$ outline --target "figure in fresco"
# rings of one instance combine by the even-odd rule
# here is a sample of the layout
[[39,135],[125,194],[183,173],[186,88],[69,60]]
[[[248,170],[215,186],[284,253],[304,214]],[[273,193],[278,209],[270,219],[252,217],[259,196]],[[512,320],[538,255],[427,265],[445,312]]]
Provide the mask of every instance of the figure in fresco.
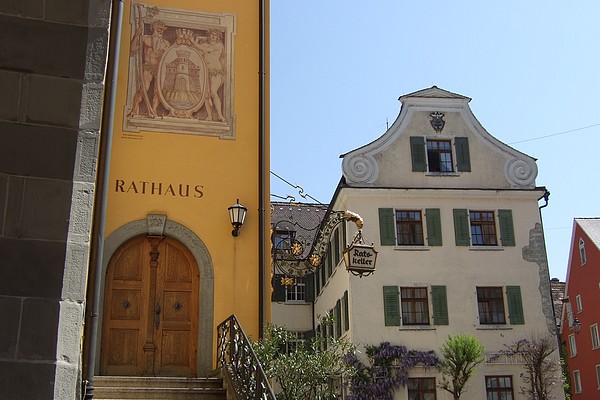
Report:
[[[164,53],[172,45],[163,36],[167,28],[163,21],[157,20],[152,23],[152,34],[143,34],[143,24],[140,19],[140,24],[131,41],[131,54],[139,54],[140,46],[142,50],[142,67],[141,82],[138,78],[137,89],[134,96],[131,109],[128,115],[130,117],[140,115],[140,105],[143,100],[147,108],[149,117],[156,117],[160,100],[158,94],[158,73],[159,63]],[[150,89],[152,83],[152,100],[150,103]]]
[[224,122],[225,118],[223,115],[221,98],[219,94],[219,90],[223,85],[225,77],[225,73],[221,59],[225,50],[223,42],[222,32],[215,30],[209,30],[207,37],[197,36],[193,42],[195,47],[202,55],[208,69],[209,77],[209,95],[206,101],[207,120],[213,120],[213,106],[216,111],[218,121]]

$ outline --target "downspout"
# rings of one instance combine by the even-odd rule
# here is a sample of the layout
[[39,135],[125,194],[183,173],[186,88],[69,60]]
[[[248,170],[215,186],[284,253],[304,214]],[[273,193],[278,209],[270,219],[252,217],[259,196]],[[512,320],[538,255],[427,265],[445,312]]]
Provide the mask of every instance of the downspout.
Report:
[[107,111],[103,119],[103,134],[100,138],[100,146],[96,193],[101,195],[95,199],[95,210],[99,210],[94,216],[96,229],[92,239],[92,245],[95,249],[95,256],[91,261],[95,272],[93,284],[93,297],[92,310],[89,316],[90,322],[87,371],[87,381],[84,399],[94,399],[94,377],[96,358],[96,349],[98,341],[98,324],[100,304],[105,227],[109,181],[110,161],[111,154],[117,85],[118,68],[122,30],[122,24],[124,0],[116,0],[113,4],[109,45],[107,80],[108,96],[105,97],[103,108]]
[[265,189],[265,173],[266,169],[265,154],[265,31],[265,0],[259,0],[259,99],[259,119],[258,123],[259,135],[259,141],[258,145],[259,151],[259,164],[258,168],[259,182],[259,244],[258,242],[259,250],[258,292],[259,304],[258,312],[259,334],[259,339],[263,337],[264,333],[264,272],[265,264],[266,260],[265,251],[266,240],[265,235]]

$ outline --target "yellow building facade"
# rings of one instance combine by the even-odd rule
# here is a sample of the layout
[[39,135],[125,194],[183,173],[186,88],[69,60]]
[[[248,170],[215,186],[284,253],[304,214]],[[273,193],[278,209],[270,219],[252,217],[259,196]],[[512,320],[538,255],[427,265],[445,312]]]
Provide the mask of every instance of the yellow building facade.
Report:
[[[96,375],[204,376],[215,367],[217,325],[234,313],[249,337],[257,339],[271,312],[263,294],[267,288],[264,265],[268,265],[268,195],[269,191],[268,2],[241,0],[209,1],[167,0],[144,3],[126,0],[123,4],[120,40],[118,44],[118,76],[111,107],[112,117],[103,123],[111,131],[106,150],[109,166],[105,180],[104,240],[99,277],[97,340],[94,346]],[[237,236],[233,235],[228,208],[239,201],[248,209],[245,221]]]

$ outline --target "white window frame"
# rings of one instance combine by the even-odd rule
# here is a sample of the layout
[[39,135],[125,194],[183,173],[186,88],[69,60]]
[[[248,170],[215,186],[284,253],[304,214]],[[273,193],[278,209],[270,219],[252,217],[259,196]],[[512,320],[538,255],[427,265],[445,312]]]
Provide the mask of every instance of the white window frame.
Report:
[[[395,243],[396,248],[404,249],[407,248],[416,248],[420,249],[424,248],[428,246],[427,241],[426,225],[425,216],[425,210],[421,208],[415,207],[407,207],[405,208],[394,208],[394,221]],[[398,223],[397,212],[416,212],[420,213],[421,234],[422,244],[399,244]]]
[[569,337],[569,353],[571,358],[575,357],[577,354],[577,347],[576,343],[575,334],[570,334]]
[[575,370],[574,372],[573,370],[573,381],[574,393],[577,394],[582,393],[581,379],[580,372],[579,370]]
[[[285,303],[306,303],[306,284],[304,278],[294,278],[294,285],[285,285]],[[292,299],[289,298],[292,297]]]
[[590,326],[591,341],[592,343],[592,349],[596,349],[600,348],[600,337],[598,327],[598,323],[596,323]]
[[587,258],[585,248],[585,243],[582,237],[579,240],[579,247],[580,261],[580,265],[583,266],[587,263]]
[[[451,138],[440,136],[425,137],[425,147],[426,169],[426,173],[430,175],[458,175],[457,158],[455,147],[455,142],[453,138]],[[430,166],[428,142],[450,142],[450,150],[452,171],[431,171]]]
[[576,302],[577,312],[580,313],[583,311],[582,308],[582,298],[580,294],[579,294],[577,295],[576,296]]
[[597,381],[597,390],[600,390],[600,364],[599,364],[595,366]]

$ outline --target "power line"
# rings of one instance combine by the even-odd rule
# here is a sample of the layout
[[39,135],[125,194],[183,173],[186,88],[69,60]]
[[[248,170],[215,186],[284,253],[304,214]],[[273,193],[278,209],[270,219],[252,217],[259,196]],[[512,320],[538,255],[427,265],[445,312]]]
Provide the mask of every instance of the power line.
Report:
[[[325,205],[309,194],[308,193],[304,193],[304,190],[300,185],[291,183],[274,172],[270,170],[270,173],[278,178],[293,188],[298,190],[298,194],[304,199],[309,198],[315,202],[321,205]],[[295,197],[289,195],[284,198],[287,199],[291,199],[291,201],[295,201]],[[276,194],[271,194],[271,197],[272,196],[284,199],[282,196],[274,195]]]
[[575,132],[578,131],[595,127],[600,126],[600,123],[599,123],[587,126],[573,129],[566,131],[556,133],[538,137],[523,140],[509,143],[507,143],[511,145],[525,142],[543,139],[555,136],[562,135]]

